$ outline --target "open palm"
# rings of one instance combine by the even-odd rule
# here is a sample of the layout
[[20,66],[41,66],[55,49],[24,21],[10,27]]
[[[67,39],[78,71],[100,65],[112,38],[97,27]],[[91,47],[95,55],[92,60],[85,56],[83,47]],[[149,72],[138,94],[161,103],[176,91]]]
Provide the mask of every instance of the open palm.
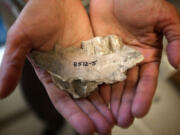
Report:
[[[6,49],[1,69],[0,78],[0,97],[2,98],[7,96],[13,91],[17,84],[20,78],[25,58],[28,53],[33,50],[44,51],[48,51],[52,49],[57,42],[61,46],[66,47],[74,45],[79,46],[81,45],[81,41],[86,40],[93,38],[92,30],[88,16],[80,0],[29,0],[25,7],[22,11],[20,15],[14,24],[10,29],[8,33],[8,37],[6,45]],[[112,127],[114,122],[113,117],[110,111],[106,106],[103,100],[97,92],[95,92],[87,99],[74,100],[64,91],[59,90],[53,83],[49,74],[35,65],[33,65],[36,72],[39,78],[43,84],[46,89],[49,96],[52,102],[60,114],[81,134],[92,134],[96,131],[100,134],[105,134],[109,133]]]
[[101,95],[96,91],[90,97],[78,100],[72,99],[66,92],[58,90],[53,83],[48,73],[34,65],[36,72],[46,89],[52,102],[56,108],[71,124],[80,134],[92,134],[96,131],[101,134],[108,134],[114,123],[112,114],[106,106],[105,102],[111,104],[111,110],[119,125],[123,127],[129,126],[133,121],[134,117],[141,117],[145,115],[150,107],[153,95],[157,84],[158,70],[161,56],[162,46],[162,37],[164,33],[169,40],[168,55],[171,63],[175,68],[180,62],[180,22],[178,14],[173,6],[168,3],[164,0],[97,0],[91,0],[90,9],[90,20],[88,17],[80,1],[81,0],[29,0],[29,1],[17,20],[8,32],[8,36],[5,53],[0,73],[0,97],[2,98],[8,96],[15,88],[20,78],[23,65],[27,54],[32,50],[47,51],[52,49],[56,43],[65,47],[72,45],[80,46],[81,41],[90,39],[94,36],[104,36],[112,34],[119,35],[127,44],[140,50],[145,57],[145,60],[139,65],[129,71],[127,80],[110,86],[106,85],[100,87]]
[[119,125],[123,127],[128,127],[133,121],[135,117],[143,117],[148,111],[150,107],[152,100],[157,84],[158,75],[162,49],[162,43],[163,33],[169,41],[169,45],[167,49],[168,57],[171,64],[176,68],[180,62],[180,19],[177,11],[174,6],[164,0],[97,0],[91,0],[90,7],[90,15],[95,36],[103,36],[113,34],[119,35],[123,39],[125,43],[139,50],[143,54],[145,58],[143,62],[139,65],[128,71],[128,77],[126,81],[115,84],[111,86],[105,85],[101,87],[101,94],[106,102],[110,102],[111,110]]

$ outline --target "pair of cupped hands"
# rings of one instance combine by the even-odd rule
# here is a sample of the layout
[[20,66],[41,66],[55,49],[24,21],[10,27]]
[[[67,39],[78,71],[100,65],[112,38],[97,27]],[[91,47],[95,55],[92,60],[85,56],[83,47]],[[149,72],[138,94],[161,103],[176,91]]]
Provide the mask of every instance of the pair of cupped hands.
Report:
[[130,126],[135,118],[143,117],[148,111],[151,105],[157,84],[159,68],[162,50],[162,39],[164,34],[168,40],[167,52],[170,63],[177,69],[180,62],[180,17],[175,7],[165,0],[90,0],[90,5],[89,9],[90,15],[87,14],[80,0],[29,0],[19,16],[9,31],[6,45],[6,49],[0,71],[0,97],[3,98],[9,95],[15,88],[20,78],[25,59],[32,50],[44,51],[48,51],[52,49],[56,43],[64,47],[73,46],[80,46],[81,41],[90,39],[97,36],[117,35],[121,37],[125,43],[139,50],[144,56],[144,61],[140,64],[128,71],[126,80],[112,85],[101,85],[99,89],[92,93],[89,97],[81,99],[74,99],[66,92],[58,89],[53,83],[49,74],[32,63],[37,74],[40,80],[43,84],[53,104],[59,113],[75,128],[78,133],[86,135],[92,134],[96,132],[100,134],[109,134],[112,128],[115,124],[125,128]]

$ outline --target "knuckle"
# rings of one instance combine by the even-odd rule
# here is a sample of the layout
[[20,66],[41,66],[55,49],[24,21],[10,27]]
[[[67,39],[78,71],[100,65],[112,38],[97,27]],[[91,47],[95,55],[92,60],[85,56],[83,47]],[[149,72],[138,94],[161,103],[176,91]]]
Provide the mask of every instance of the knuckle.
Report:
[[121,96],[115,96],[117,97],[114,97],[110,100],[114,103],[119,103],[121,100]]
[[17,48],[21,48],[25,49],[25,48],[29,47],[31,40],[27,37],[30,37],[26,34],[28,33],[20,26],[15,24],[11,26],[7,33],[7,46],[12,45]]
[[95,115],[97,112],[95,108],[93,107],[89,107],[88,111],[86,112],[90,115]]
[[7,42],[11,42],[9,43],[14,42],[15,42],[19,40],[20,39],[22,39],[23,35],[24,35],[22,31],[21,30],[17,30],[14,25],[12,26],[11,27],[8,31],[7,34]]
[[[63,93],[62,91],[60,95],[59,93],[57,100],[54,100],[54,103],[57,108],[58,108],[59,104],[60,104],[64,103],[69,104],[70,101],[68,100],[70,99],[69,95],[65,92],[63,90]],[[71,111],[74,113],[76,112]]]
[[136,85],[136,81],[132,80],[128,80],[126,83],[126,87],[131,88],[135,86]]
[[6,66],[10,68],[10,70],[14,70],[14,72],[21,70],[22,67],[20,62],[19,59],[15,58],[17,59],[9,60],[8,60],[6,64],[8,65]]
[[156,80],[156,77],[155,77],[151,75],[144,75],[141,77],[142,81],[146,82],[150,82]]
[[132,97],[127,97],[126,99],[122,100],[122,104],[124,104],[131,105],[133,100]]
[[[69,121],[71,121],[79,117],[81,117],[82,114],[81,113],[79,110],[74,110],[70,112],[69,112],[67,116]],[[84,128],[86,128],[85,126]]]

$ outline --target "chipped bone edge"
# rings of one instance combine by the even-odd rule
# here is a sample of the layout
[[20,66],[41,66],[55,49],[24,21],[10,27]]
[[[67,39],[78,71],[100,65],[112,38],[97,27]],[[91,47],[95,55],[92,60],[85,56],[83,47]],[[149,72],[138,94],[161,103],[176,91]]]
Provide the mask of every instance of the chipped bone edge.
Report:
[[[136,65],[136,64],[141,62],[144,58],[142,54],[137,50],[129,47],[123,43],[122,39],[114,35],[109,35],[111,36],[101,37],[96,37],[90,40],[86,41],[82,41],[82,48],[79,48],[80,51],[84,53],[87,53],[88,56],[94,56],[92,55],[99,57],[107,56],[109,54],[116,53],[125,47],[122,46],[127,46],[126,48],[128,51],[128,47],[131,51],[133,51],[139,56],[137,57],[136,58],[136,62],[134,59],[134,63],[131,68]],[[105,82],[108,84],[105,80],[103,81],[94,80],[92,81],[87,82],[82,78],[66,79],[62,77],[62,76],[52,72],[48,69],[52,69],[53,68],[45,69],[49,72],[55,85],[61,89],[61,90],[65,90],[69,92],[75,98],[85,97],[89,95],[97,86]],[[72,82],[78,80],[82,81],[81,89],[82,88],[85,90],[78,93],[78,91],[74,88],[73,87]],[[35,51],[34,56],[32,52],[32,55],[35,60],[35,63],[39,65],[42,69],[44,67],[38,61],[40,61],[41,56],[42,52],[36,52]],[[64,50],[73,51],[75,50],[78,51],[78,49],[69,49],[75,47],[64,48],[59,48],[57,47],[54,51],[55,53],[59,49],[60,51]],[[126,72],[123,72],[124,77],[119,80],[120,81],[122,81],[126,79]],[[63,87],[62,83],[67,84],[68,84],[68,88]],[[115,80],[109,84],[114,83],[118,82],[119,81]],[[91,51],[91,48],[94,52],[89,53],[88,51]],[[83,82],[86,82],[85,85],[84,87]],[[62,84],[58,83],[60,80]],[[126,71],[130,68],[125,67],[127,68]],[[46,61],[43,63],[47,64]],[[89,85],[93,85],[89,87],[88,88]],[[58,68],[58,66],[54,68]],[[68,71],[65,73],[69,73]],[[47,55],[49,54],[47,53],[46,53]],[[90,69],[93,70],[93,69],[94,68]],[[90,88],[89,89],[89,90],[86,89]],[[52,55],[52,50],[51,53]],[[37,53],[38,55],[35,54]]]

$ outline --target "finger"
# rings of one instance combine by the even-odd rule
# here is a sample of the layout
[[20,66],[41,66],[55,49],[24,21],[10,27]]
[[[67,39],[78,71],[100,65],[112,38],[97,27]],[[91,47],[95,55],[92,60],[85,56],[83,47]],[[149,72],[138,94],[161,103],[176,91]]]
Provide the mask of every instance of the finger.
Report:
[[107,105],[110,101],[111,95],[111,86],[109,85],[104,84],[100,86],[100,94]]
[[151,105],[152,101],[152,99],[154,95],[157,85],[159,69],[159,62],[153,62],[155,63],[150,63],[142,65],[142,67],[140,67],[140,79],[138,83],[135,96],[133,102],[132,108],[132,112],[135,117],[143,117],[148,111]]
[[23,32],[22,32],[20,28],[17,30],[18,27],[14,25],[15,26],[12,26],[8,33],[8,36],[6,45],[6,49],[4,54],[2,63],[0,71],[0,98],[3,98],[7,96],[14,90],[17,85],[17,84],[20,79],[22,70],[26,56],[26,55],[31,49],[31,47],[29,41],[25,36]]
[[[89,119],[87,115],[81,111],[81,110],[71,98],[66,92],[57,88],[53,83],[49,74],[45,71],[41,69],[33,64],[33,65],[38,76],[41,81],[45,87],[46,90],[53,104],[59,113],[71,124],[73,128],[75,128],[78,133],[84,135],[91,135],[95,132],[95,128],[93,122]],[[32,61],[31,62],[32,64]]]
[[127,128],[128,127],[133,123],[134,119],[134,118],[131,111],[133,98],[134,98],[134,94],[136,86],[138,79],[138,73],[139,67],[134,67],[134,68],[128,71],[127,75],[127,79],[125,83],[124,93],[123,94],[121,104],[119,110],[117,119],[118,123],[118,125],[124,128]]
[[168,55],[169,62],[177,69],[180,64],[180,32],[180,16],[176,8],[172,5],[168,3],[167,6],[169,7],[165,8],[164,9],[164,15],[162,15],[159,25],[166,37],[168,41],[167,53]]
[[112,128],[114,126],[115,122],[115,121],[111,112],[107,106],[106,105],[102,98],[99,94],[98,91],[96,91],[92,93],[89,97],[90,100],[99,112],[104,116],[111,126]]
[[112,87],[111,101],[110,105],[111,111],[114,117],[117,118],[119,108],[121,100],[121,98],[123,91],[124,86],[124,82],[118,82],[120,83],[113,84]]
[[76,101],[76,102],[80,107],[83,111],[84,112],[86,113],[93,122],[96,128],[96,131],[100,134],[109,134],[111,131],[111,127],[109,123],[107,121],[96,109],[87,99],[79,99],[74,101]]

